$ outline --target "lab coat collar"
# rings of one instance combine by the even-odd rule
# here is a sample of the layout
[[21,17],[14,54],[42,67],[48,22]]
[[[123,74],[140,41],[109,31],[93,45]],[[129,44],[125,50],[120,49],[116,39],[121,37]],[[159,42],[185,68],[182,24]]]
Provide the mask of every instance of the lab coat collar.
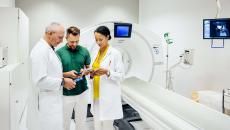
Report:
[[42,38],[41,37],[40,42],[44,43],[44,47],[45,46],[49,49],[53,50],[54,53],[57,57],[59,61],[59,62],[61,65],[62,66],[61,60],[57,54],[56,53],[54,49],[49,45],[47,41],[46,42],[44,38]]
[[111,54],[111,50],[112,48],[110,44],[106,54],[102,60],[103,61]]
[[46,42],[44,38],[41,38],[40,40],[43,44],[44,42],[44,45],[48,48],[53,50],[53,48],[49,45],[47,41]]
[[[102,62],[111,54],[112,50],[112,46],[110,44],[106,54],[102,60],[101,62]],[[96,50],[95,52],[94,50],[93,57],[93,61],[92,64],[96,59],[97,55],[100,49],[99,46]]]

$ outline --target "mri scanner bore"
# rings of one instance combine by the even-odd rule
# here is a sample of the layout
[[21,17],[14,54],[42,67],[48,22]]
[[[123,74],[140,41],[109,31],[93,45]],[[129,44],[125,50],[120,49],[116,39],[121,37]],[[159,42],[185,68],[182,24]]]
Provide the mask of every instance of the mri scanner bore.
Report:
[[[125,77],[128,77],[135,76],[145,81],[149,81],[152,82],[153,80],[162,85],[163,83],[163,78],[161,80],[160,77],[163,77],[162,73],[161,74],[163,67],[163,59],[161,43],[160,37],[155,34],[152,32],[142,27],[137,24],[123,23],[115,21],[113,22],[108,22],[102,23],[87,27],[82,29],[80,44],[83,43],[83,46],[87,47],[89,51],[89,52],[93,52],[93,50],[97,47],[94,40],[93,32],[97,26],[102,25],[109,27],[111,32],[114,32],[114,38],[111,39],[110,44],[121,52],[123,57],[123,61],[125,65]],[[154,67],[158,67],[155,71]]]

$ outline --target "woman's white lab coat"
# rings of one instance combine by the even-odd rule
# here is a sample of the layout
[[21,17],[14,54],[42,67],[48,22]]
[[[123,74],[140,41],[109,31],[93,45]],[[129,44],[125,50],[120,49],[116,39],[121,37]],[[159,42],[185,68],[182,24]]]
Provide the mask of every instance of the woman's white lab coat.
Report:
[[[105,68],[109,69],[110,73],[110,76],[104,75],[100,77],[99,94],[99,111],[100,115],[98,115],[98,116],[101,121],[106,120],[110,120],[119,119],[123,117],[122,105],[121,100],[121,90],[120,83],[123,78],[124,74],[124,68],[122,60],[122,57],[119,51],[114,48],[110,46],[100,65],[101,68]],[[95,60],[97,56],[99,49],[98,47],[92,54],[92,65]],[[93,87],[93,82],[91,79],[91,86]],[[93,94],[93,89],[92,90],[91,88],[92,92]],[[92,105],[93,107],[93,102]]]
[[63,117],[62,112],[63,114],[62,107],[62,88],[61,84],[62,80],[62,65],[54,50],[52,49],[44,39],[41,39],[35,46],[32,51],[31,54],[32,75],[32,79],[34,86],[39,88],[39,98],[38,107],[40,123],[41,130],[63,130],[63,120],[62,122]]

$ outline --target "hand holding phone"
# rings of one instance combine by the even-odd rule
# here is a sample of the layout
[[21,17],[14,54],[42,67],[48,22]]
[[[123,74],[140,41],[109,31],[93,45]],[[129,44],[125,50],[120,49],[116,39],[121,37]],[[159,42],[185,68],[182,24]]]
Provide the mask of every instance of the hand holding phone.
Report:
[[78,72],[74,71],[74,74],[79,75],[83,74],[81,73],[83,72]]
[[75,84],[76,83],[84,79],[81,77],[79,78],[74,79]]
[[83,79],[82,76],[82,72],[73,71],[75,72],[73,73],[77,76],[74,80],[75,83],[77,83],[77,82],[82,80]]
[[74,71],[75,76],[74,79],[77,78],[82,78],[83,74],[82,76],[82,72],[80,72]]

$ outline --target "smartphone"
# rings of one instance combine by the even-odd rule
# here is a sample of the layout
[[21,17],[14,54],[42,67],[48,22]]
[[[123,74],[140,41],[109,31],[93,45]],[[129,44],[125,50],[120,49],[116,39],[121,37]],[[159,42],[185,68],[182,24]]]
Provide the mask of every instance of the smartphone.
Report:
[[83,80],[82,76],[81,78],[78,78],[74,79],[75,84],[76,83],[82,80]]
[[81,72],[75,72],[77,71],[73,72],[77,75],[81,75],[83,73]]

